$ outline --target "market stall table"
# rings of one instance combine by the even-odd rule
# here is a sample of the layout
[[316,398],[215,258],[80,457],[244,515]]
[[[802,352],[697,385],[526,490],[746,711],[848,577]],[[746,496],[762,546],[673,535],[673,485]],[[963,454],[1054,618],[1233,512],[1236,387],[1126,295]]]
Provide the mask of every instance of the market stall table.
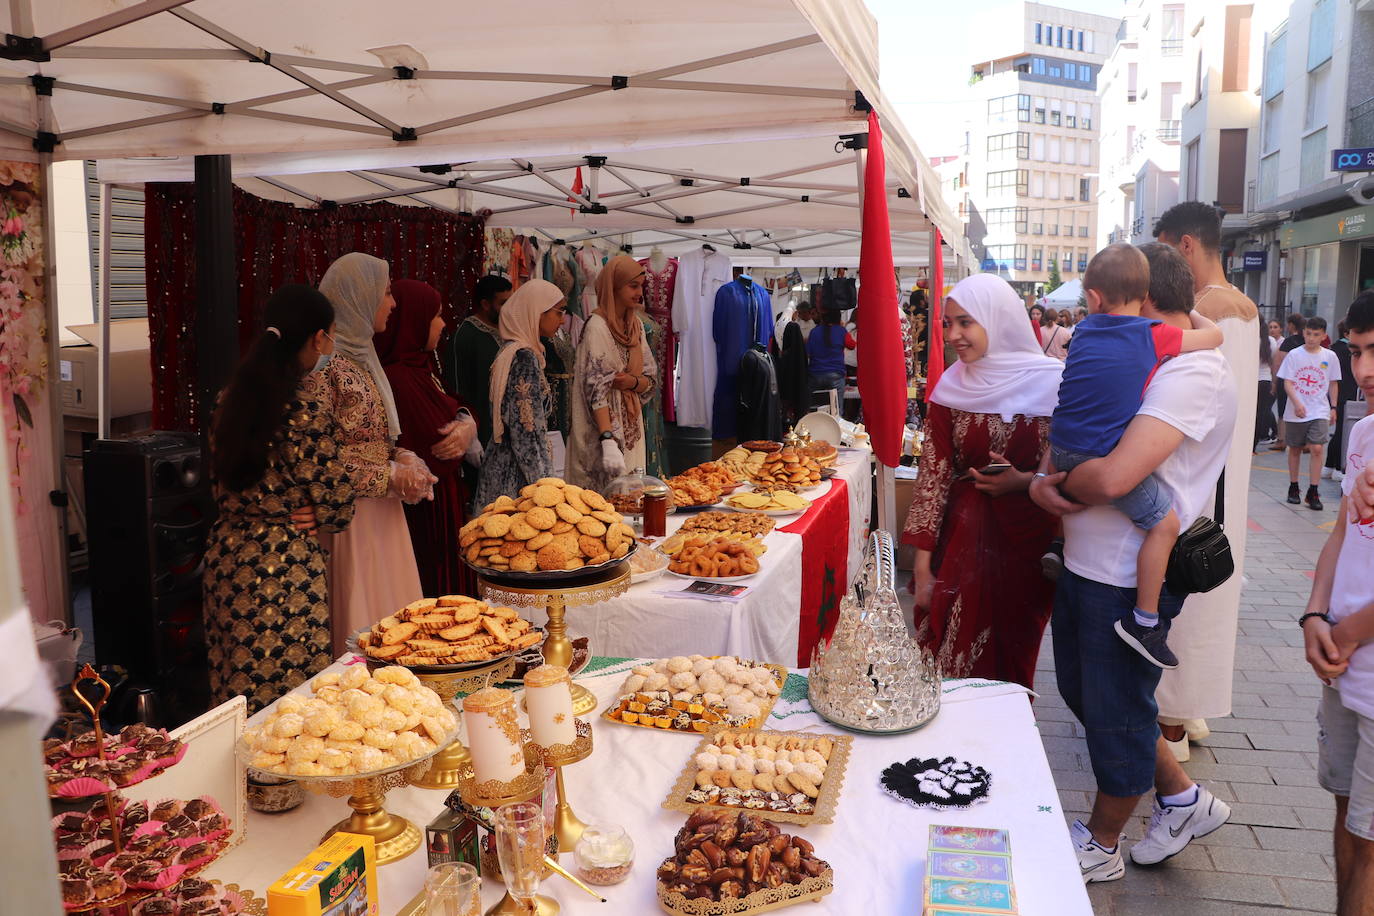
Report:
[[[944,684],[942,712],[930,725],[913,733],[887,737],[855,736],[834,824],[784,828],[812,840],[819,856],[834,866],[835,891],[818,903],[798,904],[798,914],[920,914],[927,830],[932,824],[997,828],[1010,831],[1013,873],[1021,916],[1073,916],[1092,913],[1026,692],[1018,686],[978,680],[950,680]],[[673,838],[686,816],[660,807],[701,737],[627,726],[594,718],[595,752],[567,776],[568,790],[579,813],[586,821],[620,824],[636,844],[636,863],[627,881],[601,890],[611,904],[604,906],[556,875],[545,880],[540,891],[559,900],[565,914],[647,914],[659,911],[655,891],[655,866],[672,851]],[[253,889],[260,896],[289,867],[310,852],[346,809],[342,800],[309,794],[301,807],[281,815],[249,814],[247,840],[207,870],[207,876]],[[988,768],[994,780],[989,800],[964,812],[915,809],[884,794],[878,776],[888,764],[916,757],[954,756]],[[422,889],[427,863],[424,850],[379,869],[381,914],[398,914]],[[766,728],[844,734],[809,710],[804,677],[791,676]],[[447,792],[409,787],[389,792],[386,809],[424,825],[441,811]],[[620,684],[635,661],[595,659],[595,673],[578,679],[599,698],[598,714],[618,695]],[[484,907],[503,894],[498,881],[483,880]],[[559,862],[572,869],[573,856],[564,853]]]
[[[567,619],[570,636],[589,636],[591,652],[603,656],[640,657],[670,650],[675,654],[734,655],[791,667],[808,661],[810,650],[821,606],[824,568],[807,556],[805,539],[846,536],[836,546],[848,555],[828,585],[835,603],[826,622],[832,625],[840,597],[861,566],[869,524],[872,489],[871,451],[861,449],[841,452],[835,477],[813,492],[802,494],[814,504],[803,516],[781,518],[765,540],[767,551],[760,560],[760,573],[739,583],[750,588],[742,599],[732,602],[667,597],[660,592],[687,588],[690,580],[666,574],[632,586],[626,594],[609,601],[568,610]],[[693,513],[677,513],[667,518],[670,537]],[[520,609],[537,625],[543,626],[547,617],[537,607]],[[847,518],[842,529],[823,523],[830,518]],[[837,581],[842,568],[847,581]]]

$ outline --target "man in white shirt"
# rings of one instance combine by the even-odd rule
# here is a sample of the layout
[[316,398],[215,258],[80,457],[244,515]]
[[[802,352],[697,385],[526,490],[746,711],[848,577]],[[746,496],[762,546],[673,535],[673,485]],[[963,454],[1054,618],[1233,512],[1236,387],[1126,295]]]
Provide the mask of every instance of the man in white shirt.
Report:
[[1320,317],[1307,318],[1303,333],[1303,345],[1288,352],[1277,374],[1288,397],[1283,417],[1285,440],[1287,446],[1290,481],[1287,503],[1300,504],[1298,479],[1302,452],[1308,452],[1310,465],[1310,481],[1306,496],[1308,508],[1319,511],[1323,508],[1318,492],[1324,450],[1335,422],[1335,413],[1341,370],[1339,360],[1334,352],[1321,345],[1326,333],[1326,320]]
[[[1161,365],[1147,389],[1140,410],[1111,454],[1081,464],[1069,474],[1037,475],[1030,487],[1031,498],[1048,511],[1065,516],[1065,570],[1058,580],[1052,624],[1057,681],[1062,697],[1083,724],[1098,790],[1088,823],[1075,822],[1071,831],[1086,882],[1116,880],[1125,873],[1119,838],[1141,794],[1156,789],[1154,812],[1144,838],[1131,850],[1134,863],[1153,866],[1182,850],[1191,840],[1219,828],[1230,817],[1230,808],[1188,777],[1161,738],[1154,695],[1162,672],[1114,636],[1114,620],[1133,609],[1137,556],[1144,533],[1110,503],[1153,472],[1169,492],[1183,531],[1210,507],[1232,438],[1238,396],[1227,363],[1217,350],[1183,354]],[[1171,273],[1180,281],[1168,289],[1153,281],[1142,315],[1187,329],[1193,297],[1190,273],[1184,270]],[[1165,590],[1159,601],[1160,625],[1168,628],[1184,600]]]

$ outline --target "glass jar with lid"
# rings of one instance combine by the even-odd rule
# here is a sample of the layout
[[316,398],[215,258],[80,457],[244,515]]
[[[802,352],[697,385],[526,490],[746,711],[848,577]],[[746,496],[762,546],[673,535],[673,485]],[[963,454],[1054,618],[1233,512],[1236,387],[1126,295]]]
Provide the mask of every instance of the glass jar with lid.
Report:
[[635,468],[631,472],[612,481],[604,495],[612,504],[615,511],[623,515],[638,535],[649,537],[663,537],[666,533],[666,516],[672,512],[669,488],[663,480],[645,473],[643,468]]
[[588,825],[584,830],[575,847],[574,854],[580,877],[588,883],[602,886],[616,884],[625,879],[633,866],[635,845],[624,829],[615,825]]

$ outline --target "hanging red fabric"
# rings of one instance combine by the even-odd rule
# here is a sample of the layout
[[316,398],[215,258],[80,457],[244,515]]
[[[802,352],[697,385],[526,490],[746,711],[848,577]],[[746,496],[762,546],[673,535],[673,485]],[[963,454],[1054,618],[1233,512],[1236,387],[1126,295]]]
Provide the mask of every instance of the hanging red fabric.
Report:
[[869,136],[864,181],[860,275],[868,281],[860,285],[858,293],[858,384],[865,422],[876,457],[884,464],[893,467],[899,463],[905,422],[908,383],[894,273],[882,135],[877,113],[870,110],[868,125]]
[[[572,184],[571,189],[575,195],[581,195],[584,190],[584,185],[582,169],[580,166],[576,168],[574,180]],[[568,197],[567,200],[571,203],[577,204],[578,200],[574,197]],[[570,216],[575,215],[577,211],[570,209]]]
[[928,333],[928,358],[926,378],[926,401],[928,402],[944,369],[943,312],[944,278],[942,237],[938,229],[932,228],[934,235],[931,296],[931,311]]

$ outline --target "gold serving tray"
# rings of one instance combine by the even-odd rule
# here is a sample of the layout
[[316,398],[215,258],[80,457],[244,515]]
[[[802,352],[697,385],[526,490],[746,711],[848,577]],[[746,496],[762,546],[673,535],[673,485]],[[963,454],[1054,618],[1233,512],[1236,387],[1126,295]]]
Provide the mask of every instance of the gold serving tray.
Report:
[[661,908],[667,912],[684,916],[752,916],[781,909],[796,904],[819,900],[833,891],[833,869],[827,868],[822,874],[795,884],[763,889],[742,898],[729,898],[723,901],[685,898],[680,892],[668,893],[662,881],[656,884],[657,897]]
[[[621,700],[630,694],[618,695],[600,716],[606,720],[624,725],[680,734],[711,734],[726,729],[749,731],[758,729],[766,721],[781,695],[780,693],[771,698],[758,717],[741,726],[734,726],[723,723],[704,723],[702,728],[689,731],[675,728],[670,724],[663,728],[652,723],[636,722],[626,722],[617,716]],[[764,667],[770,669],[780,690],[785,685],[788,674],[787,670],[781,666],[770,663],[763,663]]]
[[714,743],[723,734],[738,734],[745,729],[719,729],[704,737],[688,758],[687,764],[662,805],[666,809],[690,813],[700,807],[722,808],[726,810],[741,811],[767,820],[805,825],[833,823],[836,809],[853,742],[853,736],[804,732],[760,731],[756,735],[777,735],[787,738],[813,739],[825,736],[834,744],[817,797],[813,802],[815,810],[809,814],[716,804],[709,802],[695,803],[687,800],[688,794],[696,788],[696,755]]

